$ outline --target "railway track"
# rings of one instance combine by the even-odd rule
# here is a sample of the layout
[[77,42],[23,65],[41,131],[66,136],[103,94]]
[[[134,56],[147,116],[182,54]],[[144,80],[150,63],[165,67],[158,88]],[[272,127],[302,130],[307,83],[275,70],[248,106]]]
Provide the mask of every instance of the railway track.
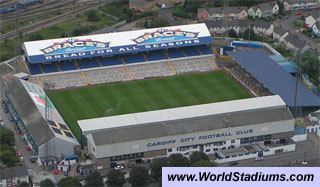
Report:
[[[43,21],[38,22],[34,24],[23,27],[19,29],[19,32],[24,33],[24,34],[36,31],[46,27],[48,27],[61,22],[76,15],[77,13],[86,11],[97,7],[101,5],[101,3],[106,3],[104,2],[98,1],[100,2],[93,2],[86,4],[85,4],[81,7],[80,7],[76,10],[51,18],[48,19]],[[0,41],[2,41],[5,39],[12,39],[16,37],[16,31],[11,31],[0,35]]]
[[[19,16],[24,19],[40,14],[45,13],[49,11],[53,11],[58,9],[61,8],[65,9],[70,8],[76,4],[78,0],[68,0],[64,1],[55,1],[49,4],[41,4],[29,7],[25,9],[21,9],[19,12]],[[15,18],[15,12],[10,12],[12,13],[5,14],[1,16],[1,21],[7,21],[14,20]]]

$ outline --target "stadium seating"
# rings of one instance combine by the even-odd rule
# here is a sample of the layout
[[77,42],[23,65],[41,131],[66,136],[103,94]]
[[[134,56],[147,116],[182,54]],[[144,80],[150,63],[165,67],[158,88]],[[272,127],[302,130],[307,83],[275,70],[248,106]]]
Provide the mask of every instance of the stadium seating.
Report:
[[73,61],[61,61],[63,62],[58,62],[57,61],[58,65],[62,71],[64,71],[77,70],[77,67],[71,62]]
[[141,55],[143,54],[135,54],[131,55],[128,55],[124,56],[124,59],[125,63],[129,64],[131,63],[144,62],[145,60],[143,56]]
[[56,65],[56,63],[51,63],[49,64],[41,64],[45,73],[51,73],[59,71]]
[[84,69],[91,68],[99,67],[101,66],[97,63],[96,59],[80,59],[82,60],[78,60],[77,62],[79,65],[80,69]]
[[186,55],[189,56],[196,56],[201,55],[196,47],[184,47],[182,48],[181,48]]
[[169,57],[172,58],[181,58],[186,56],[181,52],[181,51],[176,48],[172,48],[167,50],[168,54]]
[[39,64],[29,64],[28,62],[29,69],[31,74],[35,75],[37,74],[41,74],[44,72],[42,72],[40,67]]
[[200,51],[203,55],[212,54],[211,50],[208,46],[204,45],[201,45],[197,46]]
[[109,66],[118,65],[122,64],[119,58],[120,57],[114,56],[113,57],[99,58],[99,60],[102,66]]
[[[145,53],[129,54],[118,55],[109,57],[105,57],[81,59],[76,61],[68,61],[56,62],[49,64],[33,64],[35,65],[29,64],[30,73],[33,74],[50,73],[54,72],[75,70],[82,69],[88,69],[93,68],[100,67],[130,64],[130,65],[135,63],[144,62],[147,60],[152,62],[166,59],[175,60],[175,58],[193,57],[197,59],[202,57],[202,55],[207,55],[212,53],[209,47],[205,45],[199,45],[199,46],[176,48],[172,48],[165,50],[153,50]],[[193,71],[206,71],[211,68],[212,63],[202,62],[199,63],[199,60],[195,60],[194,64],[188,63],[184,65],[183,62],[176,62],[174,64],[177,68],[177,73],[181,73]],[[153,76],[165,76],[168,74],[166,71],[162,71],[163,67],[157,65],[153,68],[160,68],[159,72],[149,71],[148,75],[144,75],[134,69],[133,71],[136,73],[139,78],[151,76],[153,73]],[[110,78],[101,79],[101,82],[106,81],[111,82],[114,80],[120,80],[120,78],[114,77],[109,79]],[[165,64],[163,69],[168,69]],[[176,65],[177,63],[182,63],[178,65]],[[173,72],[172,68],[168,68],[172,70]]]
[[147,53],[146,52],[147,58],[150,62],[151,61],[163,60],[167,59],[166,54],[165,56],[164,50],[153,50],[155,51],[151,51]]

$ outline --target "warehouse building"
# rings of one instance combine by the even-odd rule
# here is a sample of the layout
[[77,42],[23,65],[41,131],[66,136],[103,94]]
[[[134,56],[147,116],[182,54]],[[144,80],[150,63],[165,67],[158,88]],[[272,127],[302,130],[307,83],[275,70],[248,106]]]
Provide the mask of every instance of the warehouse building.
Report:
[[270,96],[206,104],[161,110],[129,114],[77,121],[80,127],[83,135],[87,138],[88,150],[95,158],[108,162],[137,163],[150,160],[154,158],[165,157],[175,153],[180,153],[186,156],[190,155],[194,151],[203,151],[211,156],[213,160],[220,163],[266,155],[295,150],[295,143],[291,140],[294,130],[294,120],[289,110],[279,95]]

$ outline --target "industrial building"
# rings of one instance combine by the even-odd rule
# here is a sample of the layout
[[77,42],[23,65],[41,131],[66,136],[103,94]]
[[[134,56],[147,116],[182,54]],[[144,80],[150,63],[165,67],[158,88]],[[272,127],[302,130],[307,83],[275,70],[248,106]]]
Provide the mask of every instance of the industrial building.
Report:
[[74,147],[79,144],[70,130],[44,91],[40,86],[27,81],[23,80],[11,75],[9,75],[3,78],[5,87],[4,94],[4,102],[9,110],[12,119],[19,130],[23,138],[31,148],[34,156],[38,156],[41,160],[45,160],[51,157],[51,160],[63,156],[74,155]]
[[121,162],[125,163],[136,162],[138,163],[160,157],[166,157],[174,153],[181,153],[186,156],[195,151],[203,151],[211,156],[213,160],[220,163],[266,155],[295,150],[295,143],[291,140],[294,130],[294,121],[290,111],[279,95],[269,96],[191,106],[152,111],[77,121],[80,127],[83,135],[87,138],[88,150],[95,158],[109,162]]

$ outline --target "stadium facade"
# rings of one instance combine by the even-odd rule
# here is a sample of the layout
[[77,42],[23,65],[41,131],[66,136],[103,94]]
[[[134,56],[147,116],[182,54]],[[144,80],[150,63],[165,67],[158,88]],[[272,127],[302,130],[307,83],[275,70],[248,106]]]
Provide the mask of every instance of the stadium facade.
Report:
[[62,89],[72,87],[77,87],[102,83],[142,79],[150,77],[158,77],[193,72],[210,71],[214,70],[213,57],[210,45],[213,40],[205,24],[192,24],[190,25],[184,25],[160,28],[121,32],[66,38],[26,42],[23,44],[24,58],[30,77],[30,81],[41,85],[45,82],[50,82],[55,84],[55,89]]
[[246,99],[222,102],[184,107],[161,110],[84,120],[79,120],[78,122],[83,134],[87,139],[88,151],[98,159],[104,159],[108,162],[122,162],[126,163],[146,161],[155,158],[162,157],[166,157],[174,153],[181,153],[186,156],[190,155],[192,151],[203,151],[212,156],[212,159],[220,163],[266,155],[295,150],[295,144],[291,139],[293,135],[294,127],[294,121],[290,111],[278,95]]
[[5,93],[4,102],[9,110],[16,127],[20,131],[23,138],[33,151],[33,155],[37,156],[43,160],[54,159],[64,156],[74,155],[74,147],[79,144],[75,137],[58,112],[42,88],[38,85],[18,78],[11,75],[3,77],[5,88],[4,95]]

